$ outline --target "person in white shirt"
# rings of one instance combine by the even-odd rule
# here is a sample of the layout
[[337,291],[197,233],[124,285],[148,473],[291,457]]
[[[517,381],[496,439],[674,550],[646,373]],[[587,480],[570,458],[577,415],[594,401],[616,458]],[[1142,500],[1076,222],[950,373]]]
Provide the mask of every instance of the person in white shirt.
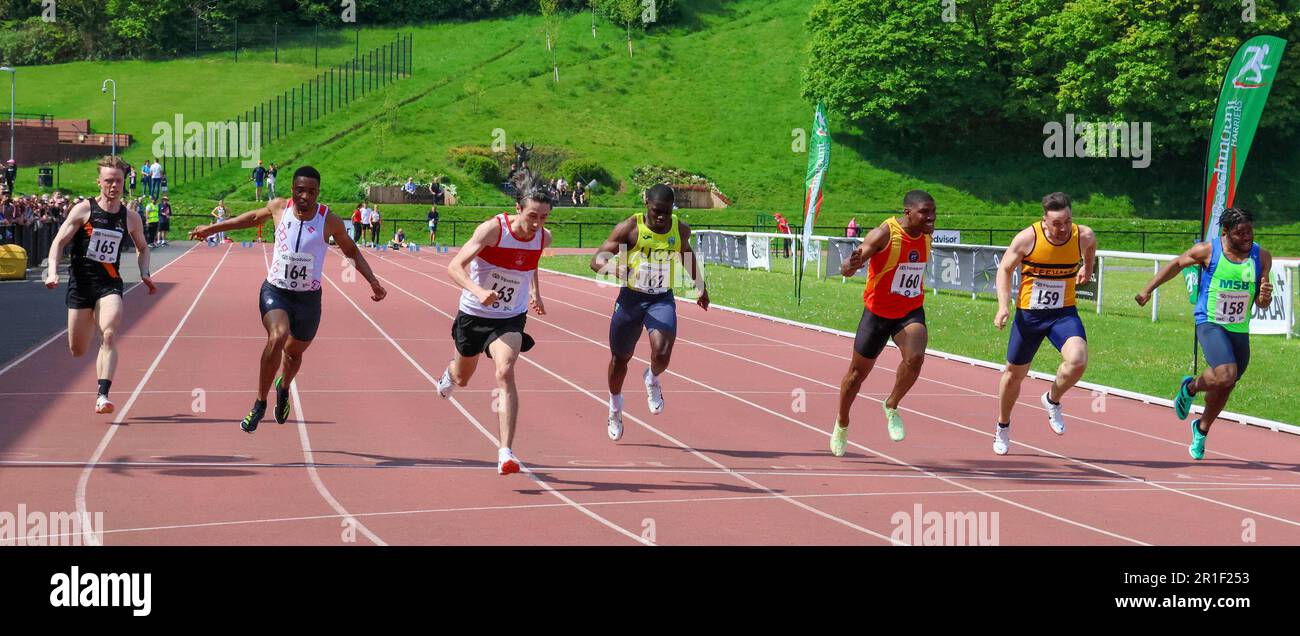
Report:
[[[369,206],[368,202],[363,204],[361,211],[361,231],[363,238],[366,229],[370,228],[373,212]],[[368,245],[373,245],[373,243],[368,243]]]
[[372,211],[371,216],[371,246],[377,246],[380,244],[381,217],[378,205],[376,205]]
[[155,200],[162,195],[162,184],[164,172],[164,168],[159,159],[156,158],[149,171],[149,175],[152,182],[152,196]]

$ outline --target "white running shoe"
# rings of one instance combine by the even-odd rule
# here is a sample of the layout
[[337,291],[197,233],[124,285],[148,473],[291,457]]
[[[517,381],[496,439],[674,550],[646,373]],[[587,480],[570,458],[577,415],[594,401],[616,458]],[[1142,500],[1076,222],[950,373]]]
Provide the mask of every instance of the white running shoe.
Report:
[[651,414],[658,415],[664,410],[664,402],[660,383],[654,379],[650,368],[647,368],[643,377],[647,392],[647,402],[648,408]]
[[445,369],[442,377],[438,380],[436,385],[438,393],[441,397],[445,399],[450,397],[455,386],[450,374],[450,369]]
[[612,441],[619,441],[623,434],[623,427],[621,411],[610,411],[608,417],[607,434]]
[[1040,401],[1047,412],[1049,424],[1054,432],[1059,435],[1065,433],[1065,424],[1062,415],[1062,408],[1061,404],[1054,404],[1049,401],[1049,393],[1044,393],[1041,397]]
[[999,455],[1004,455],[1008,453],[1010,441],[1009,427],[996,426],[995,439],[993,445],[994,452]]
[[498,475],[506,475],[520,472],[521,466],[518,460],[508,448],[503,448],[499,450],[498,461]]
[[113,413],[115,407],[112,401],[106,395],[97,395],[95,410],[96,414],[108,414]]

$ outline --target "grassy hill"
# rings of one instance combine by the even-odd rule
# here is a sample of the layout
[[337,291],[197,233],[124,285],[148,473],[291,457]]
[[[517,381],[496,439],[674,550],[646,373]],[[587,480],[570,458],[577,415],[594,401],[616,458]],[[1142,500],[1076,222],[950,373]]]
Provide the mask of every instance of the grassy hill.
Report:
[[[263,158],[285,166],[311,162],[324,174],[323,198],[339,207],[356,204],[358,182],[379,167],[401,174],[419,170],[450,174],[465,204],[495,207],[510,203],[491,186],[475,182],[448,161],[449,147],[521,141],[564,148],[571,154],[596,161],[625,183],[636,165],[667,164],[707,175],[736,203],[728,212],[692,212],[692,223],[752,223],[757,215],[778,211],[798,219],[807,154],[792,151],[795,130],[809,127],[812,107],[799,96],[801,66],[805,63],[805,23],[812,0],[712,0],[686,3],[682,22],[635,36],[630,58],[622,27],[601,21],[593,37],[589,13],[563,19],[554,54],[561,81],[554,83],[540,16],[400,28],[415,35],[413,76],[300,130],[263,150]],[[1101,230],[1195,231],[1199,169],[1159,162],[1137,171],[1125,160],[1051,159],[1015,148],[1033,147],[1033,139],[1002,145],[992,138],[940,144],[942,152],[894,151],[890,139],[876,139],[830,115],[834,145],[821,223],[838,228],[852,216],[873,223],[899,207],[904,191],[927,188],[939,202],[941,227],[1014,229],[1039,214],[1038,199],[1049,190],[1066,190],[1076,198],[1076,214]],[[182,113],[188,121],[228,117],[315,74],[310,64],[273,64],[263,55],[243,55],[237,65],[226,56],[153,63],[74,64],[21,70],[19,110],[92,118],[99,129],[107,127],[109,99],[93,94],[102,76],[119,80],[120,129],[149,142],[151,125]],[[1300,163],[1293,150],[1273,148],[1261,139],[1242,184],[1241,203],[1259,209],[1271,232],[1299,232]],[[217,197],[239,202],[253,198],[246,171],[234,166],[172,189],[173,199],[187,209],[206,211]],[[631,187],[595,195],[596,206],[630,209],[640,201]],[[63,168],[63,183],[92,188],[93,172],[86,163]],[[328,42],[321,59],[336,59],[354,46],[347,39]],[[396,29],[364,31],[362,48],[390,40]],[[448,209],[446,218],[482,218],[487,209]],[[627,214],[623,209],[577,214],[601,222]],[[125,155],[137,165],[149,151],[142,142]],[[34,188],[34,170],[25,170],[19,188]],[[389,218],[408,214],[394,205]]]

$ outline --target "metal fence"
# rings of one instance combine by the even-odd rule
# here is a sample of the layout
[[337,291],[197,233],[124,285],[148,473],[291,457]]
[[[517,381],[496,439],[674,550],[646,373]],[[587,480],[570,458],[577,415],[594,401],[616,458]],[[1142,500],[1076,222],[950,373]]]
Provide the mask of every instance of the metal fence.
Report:
[[59,228],[59,224],[47,224],[41,225],[34,224],[30,225],[6,225],[0,226],[0,245],[7,244],[15,244],[20,246],[27,252],[27,267],[37,267],[48,255],[50,246]]

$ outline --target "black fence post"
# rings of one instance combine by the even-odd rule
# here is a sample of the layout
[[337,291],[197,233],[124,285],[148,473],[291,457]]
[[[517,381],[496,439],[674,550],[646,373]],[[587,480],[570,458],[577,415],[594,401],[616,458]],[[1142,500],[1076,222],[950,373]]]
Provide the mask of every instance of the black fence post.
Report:
[[274,58],[274,62],[278,65],[278,21],[273,24],[273,36]]
[[314,45],[315,53],[314,68],[318,68],[319,64],[319,24],[315,25]]

